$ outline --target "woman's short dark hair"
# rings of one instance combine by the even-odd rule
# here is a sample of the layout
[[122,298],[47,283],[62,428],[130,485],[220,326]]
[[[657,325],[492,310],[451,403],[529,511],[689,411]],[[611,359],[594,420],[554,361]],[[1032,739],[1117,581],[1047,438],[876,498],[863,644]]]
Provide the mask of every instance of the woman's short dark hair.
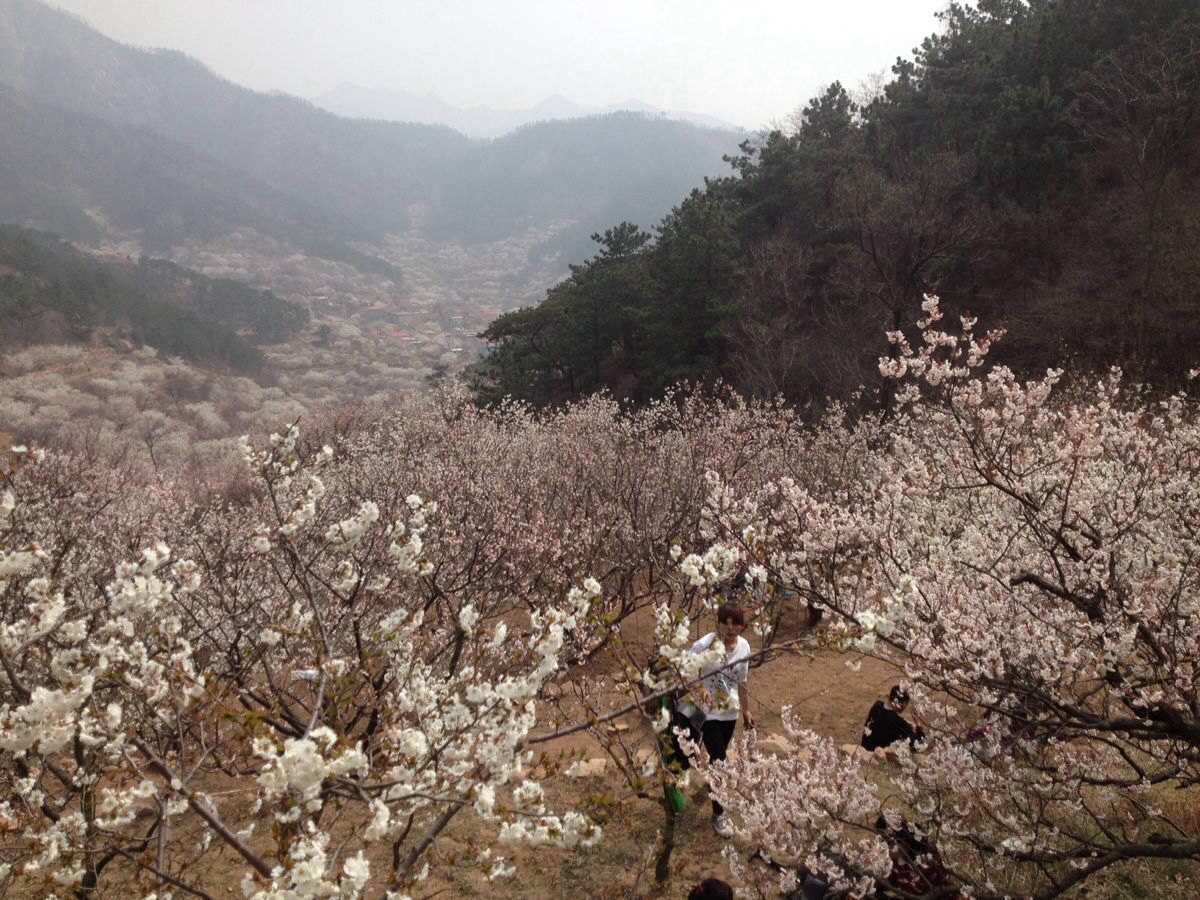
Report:
[[689,900],[733,900],[734,894],[729,884],[719,879],[710,878],[703,881],[692,888],[688,896]]
[[738,605],[731,603],[724,603],[717,609],[717,622],[731,624],[744,627],[746,623],[744,610]]
[[893,702],[907,704],[910,699],[909,693],[900,685],[895,685],[890,689],[889,696],[889,700]]

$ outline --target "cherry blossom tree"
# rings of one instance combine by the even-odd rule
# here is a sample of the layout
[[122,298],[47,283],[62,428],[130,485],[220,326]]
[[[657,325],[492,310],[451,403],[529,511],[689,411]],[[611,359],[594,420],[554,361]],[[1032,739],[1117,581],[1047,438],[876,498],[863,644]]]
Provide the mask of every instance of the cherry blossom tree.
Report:
[[[600,831],[577,812],[550,812],[521,744],[535,721],[535,696],[557,667],[566,636],[586,614],[601,587],[590,578],[519,622],[483,625],[468,592],[433,603],[414,585],[433,572],[428,547],[438,504],[410,493],[384,515],[371,499],[346,509],[344,496],[329,496],[321,475],[333,460],[331,447],[305,455],[294,427],[263,449],[243,448],[260,492],[257,504],[186,511],[189,528],[172,529],[192,558],[181,558],[164,542],[103,573],[111,547],[83,547],[52,528],[63,485],[39,471],[46,460],[21,458],[0,495],[0,583],[6,614],[0,637],[0,773],[6,798],[0,805],[6,851],[0,878],[32,888],[89,894],[112,872],[143,872],[150,882],[206,897],[203,858],[214,843],[234,851],[244,866],[243,892],[254,897],[359,896],[369,881],[373,848],[389,849],[385,892],[397,897],[425,876],[424,854],[440,831],[464,808],[494,824],[497,842],[588,844]],[[479,858],[491,878],[511,870],[489,847]],[[254,818],[230,818],[248,805]]]
[[889,335],[898,352],[880,367],[899,382],[900,410],[890,418],[826,424],[821,431],[839,434],[841,468],[805,482],[783,479],[744,496],[717,482],[708,508],[715,546],[762,553],[771,576],[829,612],[828,642],[895,662],[912,688],[930,737],[912,753],[905,745],[879,785],[877,773],[839,755],[817,722],[784,715],[795,750],[773,757],[747,746],[737,761],[709,771],[717,797],[740,816],[739,835],[785,868],[785,882],[802,869],[821,874],[860,896],[886,883],[893,866],[886,835],[875,830],[878,815],[935,846],[958,884],[978,896],[1057,896],[1098,871],[1131,859],[1200,859],[1200,834],[1188,809],[1200,771],[1200,546],[1197,541],[1200,501],[1200,422],[1195,398],[1182,394],[1151,401],[1114,373],[1064,386],[1061,370],[1024,384],[1005,368],[985,365],[991,336],[976,338],[969,318],[954,335],[941,329],[937,298],[927,298],[916,350],[900,332]]
[[[476,857],[486,877],[510,873],[508,842],[590,845],[601,833],[576,809],[553,810],[533,772],[533,752],[560,735],[590,729],[633,795],[665,799],[659,880],[670,858],[668,794],[679,778],[656,749],[667,725],[659,699],[691,685],[704,661],[685,652],[732,577],[744,572],[760,660],[793,641],[883,658],[902,668],[930,739],[883,771],[839,754],[819,722],[785,714],[792,751],[768,756],[749,737],[735,762],[703,768],[746,840],[790,873],[813,869],[861,895],[888,880],[896,845],[874,829],[879,814],[935,845],[960,886],[978,895],[1055,895],[1104,868],[1132,858],[1198,858],[1195,818],[1180,814],[1200,762],[1197,716],[1197,408],[1191,395],[1151,399],[1113,373],[1094,382],[1055,371],[1027,384],[986,361],[992,335],[976,336],[968,319],[950,334],[930,298],[915,347],[899,332],[881,368],[897,382],[896,407],[886,415],[832,408],[815,424],[783,405],[681,388],[638,412],[600,396],[548,413],[513,404],[481,411],[459,390],[347,408],[241,448],[242,471],[154,472],[135,459],[104,456],[89,444],[8,455],[0,471],[0,888],[85,895],[128,888],[207,896],[211,859],[235,859],[247,897],[405,895],[424,878],[434,842],[460,815],[486,824]],[[609,727],[644,706],[646,728]],[[825,613],[817,631],[801,627],[808,608]],[[760,877],[737,861],[747,886]]]

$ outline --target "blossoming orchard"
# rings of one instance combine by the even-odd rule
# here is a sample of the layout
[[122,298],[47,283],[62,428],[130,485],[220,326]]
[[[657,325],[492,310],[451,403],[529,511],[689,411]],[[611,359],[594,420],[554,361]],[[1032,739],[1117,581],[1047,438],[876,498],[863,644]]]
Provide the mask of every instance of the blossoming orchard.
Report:
[[[743,570],[755,663],[769,668],[795,647],[845,658],[847,679],[864,655],[891,663],[923,714],[924,740],[900,746],[887,767],[840,750],[821,722],[784,709],[782,750],[743,730],[725,763],[693,759],[734,826],[725,854],[740,891],[770,897],[812,872],[851,897],[888,885],[896,857],[888,836],[902,827],[938,854],[952,881],[920,896],[1057,896],[1090,877],[1137,860],[1200,860],[1200,411],[1191,393],[1151,399],[1114,372],[1097,379],[1055,370],[1027,384],[987,359],[994,334],[975,336],[970,319],[947,329],[932,297],[913,345],[898,332],[880,370],[897,384],[886,414],[833,408],[813,423],[785,406],[680,391],[634,413],[601,396],[549,414],[512,404],[484,412],[457,388],[389,407],[354,407],[243,445],[243,471],[157,477],[91,450],[16,448],[0,466],[0,886],[16,896],[210,896],[211,859],[232,860],[243,897],[420,897],[446,864],[438,840],[472,818],[486,836],[470,862],[501,891],[530,844],[603,852],[608,836],[557,774],[535,764],[535,750],[561,735],[585,732],[607,752],[629,794],[655,801],[682,776],[655,751],[671,717],[657,698],[679,696],[725,651],[686,652],[734,575]],[[659,878],[672,841],[662,800]],[[621,733],[607,724],[633,708],[639,726]],[[655,636],[639,644],[628,626],[641,618]]]

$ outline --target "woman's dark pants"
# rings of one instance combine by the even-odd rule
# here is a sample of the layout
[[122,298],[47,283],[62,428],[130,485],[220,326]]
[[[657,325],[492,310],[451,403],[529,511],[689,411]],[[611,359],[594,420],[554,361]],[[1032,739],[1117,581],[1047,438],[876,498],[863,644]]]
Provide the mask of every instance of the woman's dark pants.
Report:
[[[673,714],[671,726],[671,740],[675,759],[685,771],[690,768],[690,762],[679,746],[678,741],[674,733],[675,728],[686,729],[690,735],[692,740],[703,745],[710,761],[722,761],[726,759],[726,751],[734,733],[736,720],[727,721],[706,719],[698,733],[694,726],[677,708]],[[720,815],[723,811],[723,807],[716,799],[712,799],[713,816]]]

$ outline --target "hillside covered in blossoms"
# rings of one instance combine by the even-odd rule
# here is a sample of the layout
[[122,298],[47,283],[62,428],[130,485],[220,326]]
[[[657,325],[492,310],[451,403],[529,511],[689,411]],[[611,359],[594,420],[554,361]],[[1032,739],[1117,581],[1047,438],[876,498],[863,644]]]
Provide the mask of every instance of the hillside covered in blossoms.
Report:
[[[892,882],[898,862],[888,828],[909,828],[938,853],[950,885],[976,896],[1059,896],[1083,881],[1111,879],[1133,863],[1158,862],[1185,884],[1200,853],[1196,816],[1198,605],[1196,398],[1188,390],[1151,403],[1118,373],[1065,385],[1059,369],[1025,383],[987,357],[997,334],[976,335],[971,319],[945,327],[935,298],[926,300],[916,345],[897,332],[879,370],[895,382],[896,407],[884,416],[833,408],[813,425],[782,405],[677,393],[634,414],[601,397],[546,414],[513,403],[485,412],[456,389],[385,407],[352,407],[306,428],[243,441],[239,469],[166,478],[92,448],[14,449],[4,462],[0,510],[0,774],[4,886],[18,892],[148,890],[163,884],[202,893],[214,859],[249,897],[418,895],[473,865],[501,897],[532,846],[556,847],[589,867],[607,867],[605,822],[622,808],[662,822],[640,875],[610,874],[626,890],[669,882],[680,771],[663,756],[656,698],[692,689],[708,657],[687,650],[740,567],[761,679],[796,651],[844,659],[848,679],[866,661],[889,668],[920,704],[924,736],[879,765],[842,752],[822,725],[781,709],[772,741],[746,734],[725,763],[696,762],[735,823],[725,857],[742,890],[775,891],[815,872],[836,889],[860,897]],[[573,775],[587,771],[539,751],[576,733],[613,765],[606,807]],[[434,849],[440,836],[470,848],[452,864]],[[746,862],[755,847],[778,871]]]

